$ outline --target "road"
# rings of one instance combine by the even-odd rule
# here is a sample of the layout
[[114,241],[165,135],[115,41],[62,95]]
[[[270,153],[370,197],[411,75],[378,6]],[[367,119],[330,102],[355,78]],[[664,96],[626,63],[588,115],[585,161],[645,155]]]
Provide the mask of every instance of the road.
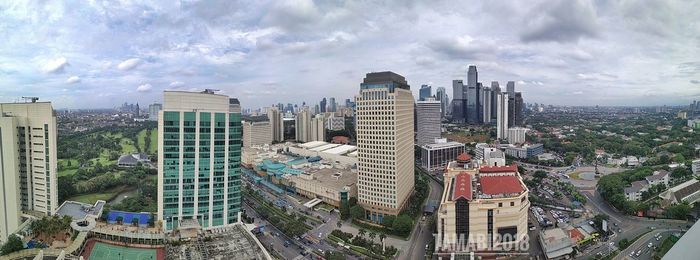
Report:
[[[426,245],[432,241],[433,237],[433,228],[430,224],[435,222],[430,221],[428,217],[425,220],[421,220],[414,228],[411,238],[408,244],[409,248],[402,250],[399,259],[425,259],[426,251]],[[431,178],[427,178],[429,181],[430,191],[427,201],[434,200],[440,201],[443,190],[443,186]]]
[[[654,251],[663,241],[666,238],[671,234],[677,232],[681,231],[677,229],[668,229],[666,230],[656,230],[648,233],[641,237],[634,243],[617,255],[615,259],[645,260],[650,260]],[[662,237],[658,241],[654,238],[660,233]],[[649,243],[651,243],[653,247],[648,247]],[[635,252],[640,252],[638,257]]]

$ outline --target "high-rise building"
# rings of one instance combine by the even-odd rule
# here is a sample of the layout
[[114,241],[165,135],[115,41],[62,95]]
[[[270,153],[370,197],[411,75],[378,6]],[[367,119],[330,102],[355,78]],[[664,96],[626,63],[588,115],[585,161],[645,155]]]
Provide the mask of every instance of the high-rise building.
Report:
[[328,112],[327,111],[327,101],[325,97],[321,100],[321,101],[319,105],[320,107],[320,113]]
[[158,220],[162,221],[164,230],[170,232],[179,228],[201,227],[207,229],[223,226],[237,222],[241,203],[240,187],[241,133],[241,109],[237,99],[214,93],[211,89],[201,92],[165,91],[163,109],[159,114],[158,129],[158,154]]
[[523,126],[523,109],[524,103],[521,92],[517,92],[515,93],[514,104],[514,111],[513,115],[514,119],[513,122],[515,126]]
[[507,139],[510,144],[521,144],[525,142],[526,140],[526,134],[529,129],[528,128],[518,127],[513,127],[508,129]]
[[134,114],[135,118],[139,118],[140,116],[140,108],[138,103],[137,103],[134,110]]
[[335,114],[330,114],[326,119],[326,129],[335,131],[340,130],[344,130],[345,128],[345,117],[341,116],[340,117],[333,115]]
[[440,138],[433,143],[427,144],[420,146],[421,152],[421,167],[425,170],[432,173],[443,173],[448,162],[455,160],[458,156],[464,152],[464,144],[456,142],[447,142],[447,139]]
[[162,111],[162,104],[156,103],[154,103],[149,105],[149,120],[156,121],[158,120],[158,113],[161,109]]
[[481,123],[480,118],[479,110],[480,104],[480,84],[478,84],[478,73],[475,65],[470,65],[468,69],[467,76],[466,109],[466,122],[470,124],[477,124]]
[[325,114],[318,114],[311,119],[310,132],[311,136],[309,141],[325,141],[326,137],[325,132]]
[[453,80],[453,89],[452,112],[452,121],[458,123],[465,123],[465,112],[466,106],[465,97],[466,99],[465,92],[465,87],[462,80]]
[[270,121],[250,122],[242,121],[242,142],[244,147],[260,146],[266,144],[268,145],[272,143],[273,132]]
[[503,140],[507,138],[508,120],[509,116],[508,115],[508,104],[509,102],[507,93],[501,93],[497,95],[497,118],[496,122],[497,126],[497,139]]
[[269,107],[267,110],[267,116],[271,126],[272,132],[272,142],[280,142],[284,141],[284,132],[283,115],[277,108],[273,107]]
[[448,111],[450,110],[449,103],[450,105],[448,94],[447,96],[446,89],[443,87],[438,87],[436,93],[436,100],[440,101],[441,105],[441,118],[445,118],[449,113]]
[[413,122],[414,100],[407,82],[404,77],[390,71],[367,74],[360,86],[360,92],[356,97],[357,117],[356,128],[358,159],[358,202],[365,210],[365,219],[377,223],[382,223],[384,215],[398,215],[405,205],[414,187],[414,176],[413,169],[414,159]]
[[497,117],[497,97],[501,92],[501,90],[498,82],[496,81],[492,81],[491,86],[491,103],[490,101],[491,107],[491,122],[495,122]]
[[295,128],[296,136],[295,140],[302,143],[311,141],[311,116],[309,111],[307,107],[302,107],[296,116],[295,121]]
[[21,213],[30,211],[45,215],[53,215],[59,205],[57,189],[57,133],[55,113],[50,102],[33,102],[21,103],[0,103],[0,197],[0,241],[4,242],[11,233],[15,232],[21,224]]
[[422,101],[427,99],[427,98],[432,96],[432,86],[428,85],[422,85],[420,89],[419,90],[419,101]]
[[441,137],[440,102],[435,100],[431,97],[427,97],[425,101],[416,101],[416,116],[417,140],[416,144],[420,146],[421,145],[433,143]]
[[491,89],[488,87],[486,87],[482,89],[481,94],[480,101],[481,99],[482,103],[480,107],[482,110],[482,122],[485,123],[491,123],[492,113],[491,107],[492,93]]
[[509,100],[508,101],[508,127],[513,127],[517,124],[515,124],[516,115],[516,111],[515,104],[516,106],[515,97],[515,85],[514,81],[508,81],[507,84],[507,92]]
[[337,104],[334,97],[332,97],[329,99],[329,103],[328,107],[327,112],[336,112],[337,110]]

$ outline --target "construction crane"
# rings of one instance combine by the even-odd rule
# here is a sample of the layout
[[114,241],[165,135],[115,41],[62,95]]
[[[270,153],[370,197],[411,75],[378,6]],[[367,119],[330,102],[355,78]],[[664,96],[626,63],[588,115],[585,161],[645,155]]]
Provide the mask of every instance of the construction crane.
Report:
[[23,96],[22,99],[24,99],[25,103],[27,103],[31,101],[31,103],[36,103],[39,99],[39,97],[29,97]]

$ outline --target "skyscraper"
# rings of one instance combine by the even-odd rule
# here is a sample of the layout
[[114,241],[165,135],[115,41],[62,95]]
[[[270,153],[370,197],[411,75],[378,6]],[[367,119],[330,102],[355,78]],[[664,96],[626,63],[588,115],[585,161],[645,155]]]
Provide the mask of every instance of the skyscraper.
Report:
[[319,105],[320,105],[320,112],[323,113],[327,111],[327,101],[325,97],[321,100],[321,101]]
[[480,100],[482,101],[481,107],[482,113],[482,122],[487,124],[491,123],[492,113],[491,107],[492,93],[491,88],[487,87],[486,87],[482,89],[481,94]]
[[432,95],[432,86],[428,85],[422,85],[420,89],[419,90],[419,100],[421,101],[425,100]]
[[497,118],[497,95],[501,94],[501,90],[498,82],[496,81],[492,81],[491,84],[491,93],[492,91],[491,98],[491,122],[495,122]]
[[477,71],[476,66],[470,65],[468,69],[467,76],[466,110],[466,122],[470,124],[475,124],[480,123],[478,111],[479,111],[479,98],[478,75]]
[[435,100],[429,96],[426,100],[416,102],[416,109],[417,119],[416,123],[417,127],[417,145],[431,144],[441,137],[440,102]]
[[465,112],[466,106],[465,97],[465,87],[462,80],[453,80],[453,89],[452,112],[452,121],[458,123],[465,123]]
[[513,120],[515,126],[523,126],[523,107],[524,103],[521,92],[515,92],[514,105],[514,111],[513,116],[515,117],[514,122]]
[[309,111],[307,107],[302,107],[296,116],[295,120],[296,142],[307,142],[311,141],[311,116]]
[[438,87],[436,93],[436,100],[440,101],[441,105],[440,110],[441,108],[441,118],[445,118],[448,113],[449,109],[449,98],[444,87]]
[[508,105],[509,99],[507,93],[501,93],[497,95],[497,134],[497,138],[502,140],[507,138],[508,122]]
[[272,135],[273,137],[272,129],[270,121],[250,122],[242,121],[242,143],[243,147],[259,146],[272,143]]
[[237,222],[241,201],[240,197],[241,123],[240,105],[237,99],[214,93],[211,89],[201,92],[165,91],[163,109],[159,114],[158,130],[158,147],[158,219],[162,221],[164,230],[170,232],[181,227],[200,227],[207,229],[223,226]]
[[0,241],[7,241],[8,235],[16,231],[21,224],[21,213],[31,211],[46,215],[53,215],[59,205],[57,189],[57,133],[55,113],[50,102],[38,102],[34,100],[30,103],[6,103],[0,104],[0,198]]
[[284,141],[284,135],[283,114],[275,107],[269,107],[267,110],[267,116],[271,126],[272,130],[272,138],[273,142],[280,142]]
[[367,74],[360,86],[360,93],[356,96],[357,120],[356,126],[358,153],[358,202],[365,210],[365,219],[377,223],[382,223],[385,215],[398,215],[406,203],[414,187],[413,165],[414,161],[413,121],[414,101],[410,88],[404,77],[390,71]]
[[325,141],[326,137],[325,132],[326,125],[325,122],[325,118],[326,120],[325,114],[318,114],[311,119],[310,131],[311,137],[309,141]]
[[156,103],[154,103],[149,105],[149,120],[157,121],[158,119],[158,113],[161,109],[162,111],[162,104]]
[[329,109],[328,107],[327,112],[336,112],[337,110],[337,104],[334,97],[331,97],[329,100]]

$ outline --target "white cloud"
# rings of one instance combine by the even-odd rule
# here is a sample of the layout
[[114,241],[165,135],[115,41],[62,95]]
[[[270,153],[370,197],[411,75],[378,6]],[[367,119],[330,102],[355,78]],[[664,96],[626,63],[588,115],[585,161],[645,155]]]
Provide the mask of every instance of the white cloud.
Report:
[[46,62],[44,66],[44,71],[48,73],[62,73],[64,72],[66,67],[70,65],[65,57],[61,57],[56,59],[52,60]]
[[150,84],[143,84],[139,86],[138,86],[136,90],[138,92],[150,92],[151,88],[152,90],[152,85]]
[[119,70],[127,71],[135,68],[141,63],[141,60],[137,58],[131,58],[133,59],[128,59],[122,62],[117,66]]
[[81,78],[77,76],[73,76],[69,77],[66,81],[66,83],[70,84],[79,83],[81,80]]
[[575,95],[582,95],[583,93],[583,91],[576,91],[571,94]]
[[169,88],[173,89],[177,89],[183,87],[185,85],[184,82],[178,81],[174,81],[169,84]]

